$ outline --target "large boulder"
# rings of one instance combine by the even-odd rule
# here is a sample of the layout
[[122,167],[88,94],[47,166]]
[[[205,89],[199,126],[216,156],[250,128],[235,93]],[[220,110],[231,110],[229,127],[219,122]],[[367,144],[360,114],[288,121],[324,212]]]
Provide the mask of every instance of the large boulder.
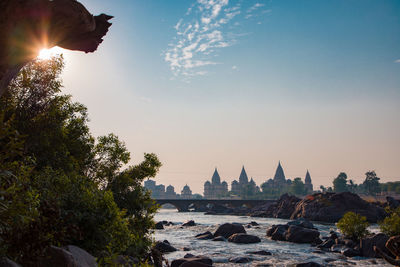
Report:
[[164,242],[159,241],[158,240],[154,246],[155,249],[162,253],[167,253],[177,251],[177,249],[170,245],[169,242],[163,241]]
[[192,267],[199,266],[212,266],[213,262],[210,258],[203,256],[194,256],[190,257],[186,257],[178,259],[172,261],[171,266],[171,267],[190,266],[194,266]]
[[387,254],[391,255],[390,254],[385,245],[389,238],[388,236],[382,233],[381,233],[363,238],[360,241],[360,252],[362,256],[367,257],[379,257],[379,255],[374,251],[373,247],[375,246]]
[[312,243],[316,242],[319,238],[320,234],[318,230],[292,225],[290,225],[285,235],[286,241],[297,243]]
[[186,222],[181,225],[185,227],[190,226],[194,226],[197,224],[192,220],[190,220]]
[[368,202],[362,199],[357,195],[349,192],[337,193],[330,193],[319,193],[307,196],[304,199],[297,203],[294,211],[290,217],[291,219],[304,218],[314,221],[320,221],[334,223],[341,219],[346,212],[352,211],[366,217],[369,222],[375,223],[385,217],[386,213],[383,208]]
[[43,257],[39,260],[39,266],[48,266],[67,267],[78,267],[80,266],[71,253],[65,249],[59,247],[51,246],[45,249]]
[[315,229],[314,225],[308,220],[304,218],[297,218],[296,220],[288,222],[287,225],[291,226],[291,225],[307,228],[311,229]]
[[197,239],[202,240],[213,239],[214,237],[212,233],[208,231],[206,232],[195,236]]
[[21,266],[13,261],[12,261],[9,259],[5,257],[4,257],[0,259],[0,267],[21,267]]
[[159,223],[158,221],[155,225],[155,229],[162,230],[160,229],[164,229],[164,224],[161,220]]
[[288,194],[284,194],[278,199],[276,203],[269,205],[262,217],[269,217],[278,218],[289,219],[294,211],[297,203],[301,200],[300,199],[294,196],[292,196]]
[[272,225],[267,231],[267,235],[269,238],[270,236],[272,240],[285,241],[286,241],[286,233],[289,227],[288,225]]
[[97,267],[97,265],[96,258],[84,250],[76,246],[70,245],[69,245],[65,247],[66,250],[70,252],[80,267]]
[[257,243],[261,242],[261,239],[259,237],[242,233],[237,233],[239,234],[234,234],[229,237],[228,240],[229,242],[245,244],[253,243]]
[[253,259],[249,257],[232,257],[234,258],[230,258],[229,261],[229,262],[236,263],[248,263],[252,261],[253,261]]
[[246,233],[245,229],[241,224],[237,223],[226,223],[219,226],[214,234],[215,237],[220,236],[224,236],[222,237],[228,238],[232,235],[238,233]]

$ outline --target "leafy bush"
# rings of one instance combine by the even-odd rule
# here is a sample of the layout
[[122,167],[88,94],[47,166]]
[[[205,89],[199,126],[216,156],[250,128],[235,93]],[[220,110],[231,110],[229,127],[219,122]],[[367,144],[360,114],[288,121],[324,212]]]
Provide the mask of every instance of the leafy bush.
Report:
[[71,97],[60,93],[61,85],[60,75],[63,65],[62,56],[48,61],[37,61],[27,65],[11,84],[7,93],[0,98],[0,256],[5,255],[24,265],[32,266],[48,245],[62,246],[71,244],[81,247],[101,260],[110,258],[119,254],[130,255],[145,261],[152,242],[151,235],[156,206],[147,191],[142,188],[142,180],[155,176],[161,165],[155,154],[145,154],[145,160],[137,165],[123,168],[130,158],[130,154],[122,141],[112,134],[94,139],[89,130],[87,109],[81,104],[72,102]]
[[369,225],[367,221],[365,216],[362,216],[353,212],[347,212],[339,221],[337,224],[338,229],[342,232],[345,237],[348,238],[355,240],[358,240],[368,234],[368,230],[367,229]]
[[379,224],[381,231],[389,236],[391,236],[400,235],[400,207],[396,208],[398,209],[392,209],[387,210],[389,214],[389,216],[387,217],[381,222]]

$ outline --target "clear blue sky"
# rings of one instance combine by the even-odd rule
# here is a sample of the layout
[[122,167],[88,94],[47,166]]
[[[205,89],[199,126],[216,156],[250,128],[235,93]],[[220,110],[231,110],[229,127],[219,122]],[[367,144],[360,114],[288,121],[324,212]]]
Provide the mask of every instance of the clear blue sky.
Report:
[[230,182],[238,178],[242,164],[259,185],[272,176],[280,159],[289,178],[303,177],[309,168],[315,186],[330,185],[332,178],[342,171],[357,182],[361,182],[366,171],[374,169],[383,181],[400,180],[400,0],[343,0],[329,1],[311,0],[247,1],[209,0],[190,1],[172,0],[134,0],[80,0],[93,14],[104,13],[114,15],[113,24],[98,52],[87,55],[75,52],[65,52],[66,66],[64,77],[65,92],[73,94],[75,100],[88,105],[92,131],[96,136],[114,132],[125,141],[133,157],[132,163],[140,162],[144,152],[153,152],[159,155],[164,165],[156,179],[158,183],[174,185],[179,192],[187,182],[195,192],[202,192],[205,180],[211,178],[214,167],[218,167],[223,180]]

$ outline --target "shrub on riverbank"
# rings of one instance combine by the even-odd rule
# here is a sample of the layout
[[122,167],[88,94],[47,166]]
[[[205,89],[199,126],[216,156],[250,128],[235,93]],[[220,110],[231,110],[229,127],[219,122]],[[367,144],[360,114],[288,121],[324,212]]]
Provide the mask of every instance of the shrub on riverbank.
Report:
[[144,190],[141,184],[144,179],[155,176],[161,164],[155,154],[146,154],[143,162],[137,165],[121,169],[130,160],[130,154],[118,137],[112,134],[95,139],[89,131],[87,109],[81,104],[72,101],[71,96],[61,94],[61,81],[59,77],[63,67],[63,61],[61,57],[45,61],[37,61],[25,67],[11,85],[7,93],[0,98],[0,256],[6,256],[25,265],[33,265],[45,248],[50,245],[62,246],[72,244],[83,248],[98,258],[106,258],[113,254],[128,254],[143,260],[149,251],[151,240],[150,235],[156,208],[148,192]]
[[387,210],[389,215],[388,217],[387,217],[381,222],[379,224],[381,231],[389,236],[393,236],[400,235],[400,207],[396,208],[398,209],[391,209]]
[[349,238],[353,240],[358,240],[368,234],[368,232],[367,228],[369,225],[365,216],[362,216],[353,212],[348,212],[338,221],[337,225],[338,229],[343,233],[346,238]]

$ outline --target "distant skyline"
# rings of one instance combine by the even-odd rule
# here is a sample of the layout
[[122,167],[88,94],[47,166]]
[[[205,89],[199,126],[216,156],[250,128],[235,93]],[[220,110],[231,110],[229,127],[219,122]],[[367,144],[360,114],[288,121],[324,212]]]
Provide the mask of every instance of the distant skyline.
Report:
[[97,136],[113,132],[123,139],[132,155],[131,165],[140,162],[144,152],[155,152],[164,164],[155,180],[159,183],[181,188],[188,183],[194,193],[203,193],[203,182],[211,178],[214,168],[218,167],[221,178],[229,183],[238,177],[243,164],[247,173],[259,185],[273,175],[280,159],[287,178],[304,177],[309,168],[315,188],[332,185],[332,180],[342,171],[357,183],[363,182],[365,172],[375,169],[382,182],[400,180],[400,118],[400,0],[338,0],[334,1],[264,0],[191,0],[186,1],[136,0],[79,0],[94,14],[105,12],[114,16],[113,24],[98,52],[87,54],[65,51],[66,66],[63,77],[65,87],[63,91],[88,107],[91,130]]

